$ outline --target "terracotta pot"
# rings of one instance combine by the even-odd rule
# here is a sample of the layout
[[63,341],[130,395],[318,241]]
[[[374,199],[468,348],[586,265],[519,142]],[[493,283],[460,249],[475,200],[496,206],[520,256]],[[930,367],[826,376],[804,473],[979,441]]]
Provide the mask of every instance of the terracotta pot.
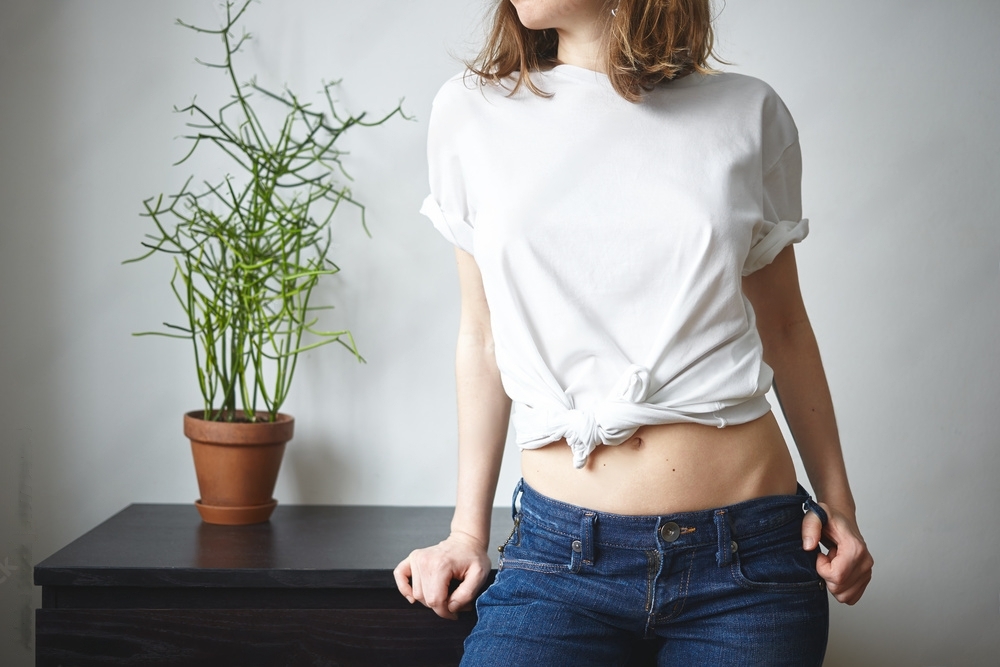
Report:
[[[236,525],[257,523],[267,521],[278,503],[272,496],[286,443],[293,437],[294,418],[280,412],[275,422],[260,421],[255,423],[215,421],[203,420],[204,411],[198,410],[184,414],[184,435],[190,439],[201,498],[194,502],[204,522],[215,524]],[[267,413],[257,413],[265,418]]]

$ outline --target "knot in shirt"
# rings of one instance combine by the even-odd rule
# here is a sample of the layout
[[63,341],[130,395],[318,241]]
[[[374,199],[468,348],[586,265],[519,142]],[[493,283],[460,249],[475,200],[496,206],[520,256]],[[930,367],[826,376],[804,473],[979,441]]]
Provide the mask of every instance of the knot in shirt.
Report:
[[565,437],[573,453],[575,467],[580,468],[585,464],[589,455],[601,441],[601,431],[593,411],[589,410],[570,409],[565,415]]
[[590,454],[602,443],[616,445],[630,438],[638,427],[634,423],[633,406],[646,400],[649,386],[649,369],[637,364],[631,364],[625,371],[607,397],[592,409],[569,409],[557,415],[558,428],[573,452],[574,466],[579,469],[584,466]]
[[618,394],[619,400],[623,400],[636,403],[644,401],[646,398],[649,386],[649,369],[643,366],[636,364],[632,364],[627,369],[611,393],[613,395]]

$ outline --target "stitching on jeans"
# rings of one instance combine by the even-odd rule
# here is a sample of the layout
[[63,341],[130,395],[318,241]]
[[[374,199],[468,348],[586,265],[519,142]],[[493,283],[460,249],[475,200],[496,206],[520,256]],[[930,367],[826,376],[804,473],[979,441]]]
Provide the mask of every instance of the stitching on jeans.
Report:
[[649,614],[652,610],[653,598],[653,589],[655,585],[655,581],[656,575],[659,569],[659,551],[646,550],[645,553],[647,560],[647,585],[645,611]]
[[690,584],[694,567],[694,558],[697,550],[692,550],[690,556],[687,572],[687,576],[685,577],[681,592],[681,598],[676,608],[675,615],[679,615],[685,606],[687,596],[690,589]]
[[669,614],[661,615],[657,614],[657,621],[669,621],[675,619],[683,611],[686,601],[686,597],[690,589],[690,583],[694,567],[694,561],[697,550],[693,549],[689,555],[686,572],[678,591],[678,598]]
[[743,530],[740,535],[742,537],[750,537],[762,534],[781,527],[799,519],[802,515],[800,508],[790,508],[790,509],[758,521],[752,527],[742,526]]
[[757,526],[758,529],[751,532],[744,531],[739,533],[733,532],[733,539],[737,540],[755,538],[764,536],[774,531],[787,528],[789,524],[801,522],[805,515],[797,513],[787,520],[783,520],[779,523],[775,522],[764,526],[760,525]]
[[748,590],[764,592],[785,593],[793,593],[804,592],[811,593],[817,590],[824,590],[823,578],[819,578],[815,581],[801,582],[753,582],[745,578],[737,566],[737,561],[734,559],[731,569],[731,574],[735,582],[740,586]]
[[[644,545],[638,545],[634,543],[629,544],[625,544],[600,540],[595,540],[596,545],[611,547],[629,550],[646,550]],[[698,545],[695,544],[679,544],[675,542],[669,544],[669,548],[675,550],[690,548]],[[697,528],[691,527],[681,527],[681,536],[695,532]],[[656,542],[656,538],[651,538],[651,542]]]
[[551,525],[538,519],[530,514],[522,514],[522,522],[527,521],[537,528],[545,531],[565,537],[576,539],[576,535],[564,532],[551,527]]
[[564,565],[556,565],[516,559],[509,559],[505,558],[503,563],[505,568],[510,568],[533,571],[534,572],[550,574],[572,573],[568,566]]

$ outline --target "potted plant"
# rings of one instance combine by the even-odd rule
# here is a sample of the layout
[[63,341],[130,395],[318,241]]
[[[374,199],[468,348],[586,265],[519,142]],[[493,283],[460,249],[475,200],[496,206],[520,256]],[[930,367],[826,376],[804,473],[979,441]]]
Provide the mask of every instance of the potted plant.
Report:
[[[343,201],[360,209],[362,225],[370,238],[363,207],[337,179],[338,173],[353,181],[343,168],[335,142],[349,127],[380,125],[397,112],[405,118],[400,105],[380,120],[363,123],[364,113],[342,119],[335,110],[331,90],[339,81],[322,84],[329,114],[315,111],[287,88],[279,94],[263,89],[254,78],[240,84],[232,60],[250,34],[234,35],[234,28],[253,0],[247,0],[237,9],[227,1],[224,25],[212,30],[177,21],[183,27],[220,38],[225,49],[222,63],[201,63],[221,70],[232,90],[231,99],[212,114],[195,102],[174,111],[193,115],[190,151],[175,165],[186,162],[201,145],[223,151],[236,172],[194,190],[190,176],[176,194],[146,198],[142,215],[152,221],[153,229],[143,244],[149,251],[125,264],[163,253],[173,260],[172,290],[186,317],[181,324],[163,323],[168,331],[133,334],[166,336],[191,341],[203,408],[184,414],[184,432],[191,442],[201,498],[195,503],[205,523],[242,524],[267,521],[277,502],[272,496],[286,442],[293,437],[294,419],[279,411],[289,392],[300,352],[337,342],[363,362],[350,330],[328,331],[320,329],[311,297],[320,280],[340,270],[330,258],[332,216]],[[253,105],[258,99],[277,106],[281,120],[267,127]]]

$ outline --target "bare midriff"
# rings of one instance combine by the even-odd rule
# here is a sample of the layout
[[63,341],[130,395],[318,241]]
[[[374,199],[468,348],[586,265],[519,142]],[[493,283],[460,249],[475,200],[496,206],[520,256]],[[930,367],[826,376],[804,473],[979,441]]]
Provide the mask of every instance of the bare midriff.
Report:
[[628,441],[616,446],[599,445],[591,454],[584,468],[573,468],[571,449],[563,438],[541,448],[521,451],[522,474],[526,483],[538,492],[557,500],[600,511],[629,515],[667,514],[716,508],[763,496],[796,493],[796,472],[788,448],[773,413],[769,413],[751,422],[719,428],[690,422],[641,426]]

